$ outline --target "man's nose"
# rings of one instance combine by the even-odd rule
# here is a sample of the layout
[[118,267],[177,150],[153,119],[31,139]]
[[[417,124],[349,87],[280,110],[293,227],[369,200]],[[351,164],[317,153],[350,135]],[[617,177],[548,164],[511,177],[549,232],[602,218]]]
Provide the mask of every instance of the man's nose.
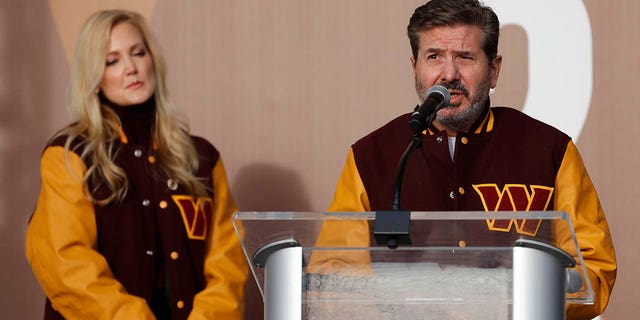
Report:
[[450,83],[448,82],[453,82],[457,80],[459,80],[459,72],[458,67],[454,60],[455,59],[445,59],[444,63],[442,64],[441,77],[440,81]]

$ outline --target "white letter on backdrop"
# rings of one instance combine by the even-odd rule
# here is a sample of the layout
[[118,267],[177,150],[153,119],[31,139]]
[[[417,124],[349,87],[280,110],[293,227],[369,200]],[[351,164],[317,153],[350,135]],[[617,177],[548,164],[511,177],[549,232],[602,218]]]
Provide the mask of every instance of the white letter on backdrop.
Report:
[[488,0],[484,2],[493,8],[500,20],[502,26],[513,24],[520,26],[527,32],[528,41],[529,67],[528,65],[529,84],[523,110],[528,115],[545,122],[563,131],[577,141],[581,131],[589,109],[592,92],[592,41],[590,21],[584,3],[580,0]]

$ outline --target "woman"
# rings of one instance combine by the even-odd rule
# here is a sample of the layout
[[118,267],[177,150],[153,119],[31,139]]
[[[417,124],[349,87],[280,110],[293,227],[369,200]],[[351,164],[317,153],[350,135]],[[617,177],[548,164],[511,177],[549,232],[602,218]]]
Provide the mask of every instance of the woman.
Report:
[[189,135],[185,125],[176,120],[167,97],[165,79],[166,69],[161,53],[143,18],[138,14],[122,10],[101,11],[90,17],[81,31],[73,62],[68,104],[75,121],[55,135],[44,150],[41,161],[42,185],[38,202],[27,231],[26,253],[31,266],[48,299],[45,308],[45,319],[215,319],[240,319],[242,315],[242,290],[247,272],[241,248],[231,222],[231,214],[236,208],[228,187],[224,168],[217,150],[207,140]]

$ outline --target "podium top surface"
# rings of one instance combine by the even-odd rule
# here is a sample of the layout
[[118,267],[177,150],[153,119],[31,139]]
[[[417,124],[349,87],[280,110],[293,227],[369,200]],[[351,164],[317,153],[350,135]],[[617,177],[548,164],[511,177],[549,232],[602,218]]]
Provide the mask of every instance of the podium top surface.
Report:
[[[393,298],[364,296],[366,300],[405,303],[410,295],[412,303],[447,303],[463,301],[467,303],[511,303],[512,266],[514,245],[517,239],[530,239],[546,243],[565,252],[575,260],[575,266],[566,268],[582,279],[582,286],[567,295],[567,303],[593,304],[593,292],[570,218],[565,212],[555,211],[501,212],[409,212],[408,238],[410,243],[402,243],[395,249],[391,249],[384,243],[379,245],[381,219],[376,220],[376,212],[235,212],[233,222],[259,289],[264,292],[264,264],[272,250],[292,246],[302,246],[303,257],[304,297],[322,300],[328,296],[317,291],[345,291],[344,285],[366,286],[381,285],[383,290]],[[340,288],[327,288],[326,283],[340,283]],[[435,283],[448,287],[432,290]],[[432,288],[427,292],[415,292],[419,288]],[[310,284],[324,283],[322,288]],[[376,291],[368,287],[367,291]]]

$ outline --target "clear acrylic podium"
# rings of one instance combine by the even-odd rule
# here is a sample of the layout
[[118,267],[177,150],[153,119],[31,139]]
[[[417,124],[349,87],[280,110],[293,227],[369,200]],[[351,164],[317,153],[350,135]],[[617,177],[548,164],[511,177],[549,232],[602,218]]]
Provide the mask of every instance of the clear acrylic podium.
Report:
[[532,319],[564,319],[565,304],[593,304],[593,292],[570,219],[565,212],[551,211],[525,212],[410,212],[409,244],[401,244],[394,250],[383,243],[378,244],[374,235],[377,213],[259,212],[236,212],[233,221],[265,305],[265,320],[314,319]]

